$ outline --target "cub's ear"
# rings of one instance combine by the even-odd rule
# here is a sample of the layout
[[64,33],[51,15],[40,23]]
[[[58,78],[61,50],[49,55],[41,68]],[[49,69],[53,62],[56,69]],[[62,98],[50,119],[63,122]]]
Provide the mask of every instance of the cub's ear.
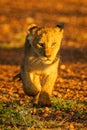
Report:
[[61,22],[56,25],[56,26],[62,30],[64,28],[64,24],[65,23]]
[[28,27],[28,34],[33,33],[37,30],[38,26],[37,28],[37,25],[33,24],[30,24]]

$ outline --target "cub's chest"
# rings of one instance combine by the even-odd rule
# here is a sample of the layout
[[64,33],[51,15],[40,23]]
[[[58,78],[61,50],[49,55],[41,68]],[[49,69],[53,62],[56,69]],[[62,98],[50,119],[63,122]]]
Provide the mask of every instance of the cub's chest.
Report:
[[47,65],[46,65],[42,63],[34,63],[34,61],[32,65],[30,62],[27,64],[27,68],[29,72],[34,73],[36,73],[38,75],[50,75],[52,73],[57,73],[58,67],[59,58],[55,63]]

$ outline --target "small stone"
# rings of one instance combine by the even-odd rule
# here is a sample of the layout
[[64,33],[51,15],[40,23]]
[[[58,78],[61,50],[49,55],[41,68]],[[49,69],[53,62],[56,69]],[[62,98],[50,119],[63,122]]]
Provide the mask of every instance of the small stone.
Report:
[[66,67],[63,63],[60,67],[60,69],[64,70],[65,68],[66,70]]

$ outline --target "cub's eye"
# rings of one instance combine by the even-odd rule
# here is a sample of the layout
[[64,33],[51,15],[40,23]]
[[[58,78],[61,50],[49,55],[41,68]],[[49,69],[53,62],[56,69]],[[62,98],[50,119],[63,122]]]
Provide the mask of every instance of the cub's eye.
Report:
[[51,46],[52,46],[52,47],[56,45],[56,42],[53,42]]
[[46,45],[43,43],[39,43],[36,45],[40,48],[42,48]]

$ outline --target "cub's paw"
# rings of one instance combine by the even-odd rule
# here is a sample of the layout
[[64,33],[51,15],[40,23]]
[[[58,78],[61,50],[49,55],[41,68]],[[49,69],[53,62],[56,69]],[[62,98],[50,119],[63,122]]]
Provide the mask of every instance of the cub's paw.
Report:
[[39,97],[38,106],[42,107],[47,106],[47,107],[51,107],[50,95],[49,97],[48,93],[44,92],[41,92],[40,96]]

